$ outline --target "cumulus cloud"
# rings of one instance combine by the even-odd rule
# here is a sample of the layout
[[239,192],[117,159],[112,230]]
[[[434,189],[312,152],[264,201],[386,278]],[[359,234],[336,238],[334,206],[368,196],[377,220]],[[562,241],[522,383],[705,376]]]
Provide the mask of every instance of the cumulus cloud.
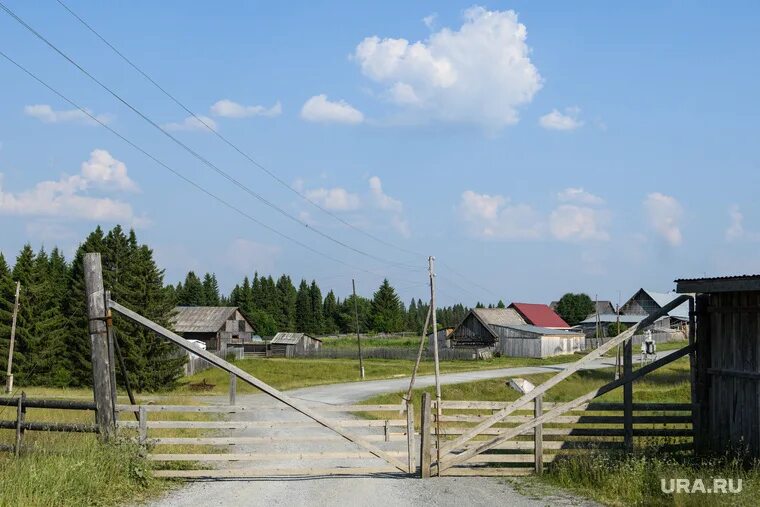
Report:
[[128,177],[126,166],[121,162],[115,159],[106,150],[94,150],[91,154],[90,159],[82,164],[80,175],[63,176],[58,180],[41,181],[31,189],[17,193],[8,192],[3,187],[2,175],[0,175],[0,213],[4,214],[35,217],[48,217],[100,221],[123,222],[138,226],[147,224],[146,218],[135,216],[130,203],[109,198],[92,196],[88,193],[94,189],[129,190],[136,190],[138,186]]
[[190,116],[179,122],[172,122],[162,125],[163,128],[170,131],[208,131],[208,129],[217,130],[217,124],[215,120],[206,116],[200,115],[196,117]]
[[[55,110],[49,105],[41,104],[35,105],[28,105],[24,107],[24,114],[31,117],[38,119],[43,122],[52,124],[57,123],[77,123],[87,125],[99,125],[92,118],[79,109],[67,110]],[[111,121],[111,117],[105,114],[97,115],[93,112],[89,110],[86,111],[102,123],[107,124]]]
[[364,115],[358,110],[343,100],[335,101],[330,101],[324,93],[310,98],[304,103],[301,112],[302,119],[312,122],[329,123],[358,124],[364,122]]
[[403,206],[401,202],[388,195],[384,192],[380,178],[376,176],[372,176],[369,180],[370,191],[376,206],[380,209],[399,213],[403,211]]
[[210,109],[212,113],[217,116],[229,118],[243,118],[259,116],[268,117],[275,117],[280,115],[282,111],[281,103],[278,101],[271,107],[267,107],[259,105],[252,105],[248,106],[226,99],[222,99],[213,104]]
[[537,239],[541,237],[544,227],[544,222],[538,213],[529,205],[512,203],[505,197],[498,195],[481,194],[468,190],[462,194],[458,209],[461,220],[468,224],[471,233],[476,237],[487,239]]
[[337,211],[349,211],[358,209],[360,205],[360,200],[358,195],[352,193],[341,187],[335,187],[333,188],[319,188],[306,191],[305,194],[309,199],[316,202],[326,209]]
[[543,128],[551,130],[569,131],[574,130],[582,126],[583,122],[578,119],[580,109],[576,107],[566,108],[564,114],[554,108],[550,113],[540,117],[539,123]]
[[675,198],[658,192],[654,192],[647,195],[643,203],[644,209],[650,225],[659,236],[668,244],[674,247],[682,244],[682,235],[680,227],[680,223],[683,213],[681,205]]
[[[444,28],[431,34],[426,40],[413,42],[402,38],[367,37],[358,44],[352,56],[366,77],[386,87],[386,95],[391,101],[424,118],[448,122],[480,124],[490,128],[513,124],[518,121],[518,107],[531,101],[534,95],[542,87],[542,78],[530,59],[530,49],[526,42],[527,30],[514,11],[490,11],[480,7],[473,7],[464,11],[464,22],[458,30]],[[426,25],[433,27],[434,18],[427,18]]]
[[605,202],[602,198],[584,190],[583,188],[577,187],[569,187],[557,193],[557,199],[561,202],[569,202],[590,205],[600,205]]
[[557,239],[567,241],[588,240],[609,241],[609,235],[605,228],[607,220],[607,214],[603,211],[584,206],[580,206],[568,204],[564,204],[559,206],[551,212],[549,219],[551,233]]

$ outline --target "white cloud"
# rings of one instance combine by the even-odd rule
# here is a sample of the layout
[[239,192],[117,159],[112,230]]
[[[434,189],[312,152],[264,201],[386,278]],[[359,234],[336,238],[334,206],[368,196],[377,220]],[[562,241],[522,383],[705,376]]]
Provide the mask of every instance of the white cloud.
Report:
[[[41,104],[35,105],[28,105],[24,107],[24,113],[28,116],[36,118],[45,123],[76,123],[88,125],[97,125],[99,124],[82,111],[78,109],[68,110],[55,110],[49,105]],[[97,115],[91,111],[86,111],[102,123],[107,124],[111,121],[111,117],[105,114]]]
[[393,215],[390,222],[393,229],[397,231],[400,235],[408,239],[411,235],[410,227],[408,221],[400,215]]
[[737,205],[732,205],[729,211],[731,222],[725,233],[725,238],[730,241],[741,239],[745,234],[743,223],[744,217]]
[[400,201],[384,193],[381,180],[376,176],[371,176],[369,182],[370,192],[377,207],[382,210],[400,213],[403,211],[403,206]]
[[[403,39],[368,37],[358,44],[352,57],[359,65],[363,74],[377,83],[387,86],[387,95],[392,101],[425,118],[448,122],[480,124],[489,127],[500,127],[518,122],[518,107],[531,101],[534,95],[542,87],[542,79],[529,57],[530,49],[526,43],[527,31],[514,11],[490,11],[480,7],[473,7],[464,11],[464,22],[457,31],[445,28],[431,34],[427,40],[414,42]],[[431,27],[435,18],[426,18],[426,24]]]
[[343,100],[336,101],[330,101],[325,94],[320,94],[309,98],[304,104],[301,111],[301,116],[304,120],[313,122],[330,123],[357,124],[364,122],[364,117],[361,112]]
[[556,109],[545,115],[540,117],[539,123],[543,128],[551,130],[572,131],[582,126],[583,122],[579,120],[578,116],[581,110],[575,106],[570,108],[566,108],[564,114]]
[[4,191],[2,178],[0,174],[0,214],[26,216],[83,219],[95,221],[122,222],[135,226],[146,225],[149,221],[144,217],[136,217],[130,204],[123,201],[107,198],[90,196],[86,193],[94,188],[102,188],[108,185],[115,190],[136,190],[137,186],[128,177],[126,167],[123,163],[115,159],[106,150],[94,150],[91,154],[90,159],[82,164],[81,174],[70,176],[63,176],[57,181],[49,180],[39,182],[31,189],[17,193]]
[[357,209],[360,205],[360,200],[358,195],[349,192],[345,189],[340,187],[332,188],[319,188],[306,191],[305,194],[309,199],[316,202],[326,209],[338,211],[348,211]]
[[251,273],[255,271],[264,272],[271,272],[275,270],[275,263],[281,251],[280,247],[276,245],[266,244],[240,238],[231,242],[225,255],[227,263],[240,273]]
[[604,203],[604,200],[600,197],[586,191],[582,188],[578,187],[568,187],[557,194],[557,197],[560,202],[570,202],[589,205],[600,205]]
[[681,245],[682,241],[682,234],[680,228],[680,223],[683,213],[681,205],[674,197],[657,192],[648,194],[643,204],[650,226],[670,245],[675,247]]
[[433,13],[423,18],[423,22],[427,28],[432,30],[435,26],[438,17],[437,13]]
[[279,116],[282,111],[281,103],[278,101],[272,106],[268,108],[260,105],[254,105],[248,106],[234,102],[228,99],[222,99],[213,104],[210,109],[213,114],[217,116],[229,118],[242,118],[258,116],[271,117]]
[[605,241],[609,240],[609,235],[605,229],[607,220],[607,216],[605,212],[587,207],[568,204],[564,204],[557,207],[550,215],[549,220],[551,233],[557,239],[566,241],[585,240],[592,240]]
[[476,237],[487,239],[537,239],[541,237],[544,227],[544,222],[539,215],[531,206],[524,204],[513,204],[505,197],[498,195],[479,194],[468,189],[462,194],[458,210],[461,219],[469,225],[471,233]]
[[209,117],[201,115],[195,117],[191,116],[186,118],[180,122],[173,122],[162,125],[163,128],[170,131],[208,131],[207,126],[214,130],[218,129],[216,121]]

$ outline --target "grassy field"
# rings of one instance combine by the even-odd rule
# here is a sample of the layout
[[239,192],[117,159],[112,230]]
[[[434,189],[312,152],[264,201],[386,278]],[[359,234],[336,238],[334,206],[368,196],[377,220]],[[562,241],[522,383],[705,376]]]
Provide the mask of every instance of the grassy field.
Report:
[[[419,347],[420,336],[396,337],[386,337],[374,336],[366,337],[362,336],[361,342],[363,347],[399,347],[415,349]],[[357,348],[357,342],[356,337],[355,337],[323,338],[322,346],[330,348]]]
[[[283,390],[325,384],[359,381],[358,361],[354,359],[258,358],[235,361],[235,365],[250,373],[266,383]],[[571,362],[578,359],[580,355],[570,355],[543,359],[501,357],[489,360],[451,361],[442,361],[440,366],[443,373],[525,366],[535,366]],[[411,376],[415,361],[403,360],[366,359],[364,362],[366,378],[372,380]],[[183,386],[176,390],[173,394],[197,394],[190,386],[204,381],[215,386],[207,393],[223,395],[229,391],[229,374],[217,368],[212,368],[183,379]],[[434,374],[434,366],[432,360],[421,361],[420,375]],[[257,393],[256,389],[243,382],[238,381],[238,393]]]

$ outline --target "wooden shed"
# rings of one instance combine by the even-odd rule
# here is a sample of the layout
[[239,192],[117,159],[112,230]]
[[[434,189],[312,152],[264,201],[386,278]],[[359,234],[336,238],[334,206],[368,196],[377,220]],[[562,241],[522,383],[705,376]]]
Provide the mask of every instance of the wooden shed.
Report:
[[269,342],[270,357],[292,357],[303,354],[308,351],[320,349],[322,341],[317,338],[311,336],[305,333],[300,333],[280,332],[275,335],[273,339]]
[[174,331],[187,339],[194,339],[203,341],[209,350],[221,351],[230,345],[241,345],[252,342],[252,337],[254,333],[254,327],[251,321],[236,307],[213,307],[201,306],[197,307],[179,306],[174,309],[174,316],[171,323]]
[[494,326],[517,325],[525,325],[525,321],[516,310],[509,308],[475,308],[470,311],[450,335],[451,344],[452,348],[482,348],[486,347],[494,348],[499,338]]
[[696,293],[696,357],[693,373],[695,396],[698,406],[694,417],[695,445],[697,452],[723,454],[728,451],[739,452],[753,458],[760,458],[760,274],[715,278],[683,279],[676,280],[678,293]]
[[508,326],[495,326],[495,330],[499,338],[497,349],[503,356],[516,357],[544,358],[554,356],[571,354],[585,350],[585,335],[581,332],[544,328],[531,325],[510,325]]

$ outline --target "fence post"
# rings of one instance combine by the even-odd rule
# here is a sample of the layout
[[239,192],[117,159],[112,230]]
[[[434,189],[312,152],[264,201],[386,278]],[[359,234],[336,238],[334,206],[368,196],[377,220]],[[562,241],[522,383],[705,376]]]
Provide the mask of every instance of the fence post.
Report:
[[[535,473],[539,475],[543,474],[543,439],[542,424],[538,424],[534,429],[534,447],[535,469]],[[542,405],[543,395],[539,395],[534,400],[534,417],[537,418],[543,414],[543,409]]]
[[[624,446],[630,452],[633,448],[633,386],[632,381],[628,380],[623,386],[624,402]],[[632,374],[633,352],[633,335],[628,340],[624,342],[623,353],[623,379],[629,379]]]
[[99,253],[87,253],[84,257],[84,271],[91,350],[93,377],[93,389],[96,406],[96,419],[102,439],[108,440],[113,432],[114,428],[114,403],[111,385],[111,370],[109,356],[108,336],[106,322],[106,312],[102,272],[101,257]]
[[237,377],[234,373],[230,373],[229,399],[229,404],[232,406],[236,405],[237,378]]
[[431,395],[427,392],[423,392],[422,397],[421,428],[420,432],[421,436],[420,459],[421,468],[420,473],[420,478],[430,478],[431,474]]
[[25,419],[26,408],[24,405],[26,400],[26,396],[25,392],[22,392],[18,400],[17,411],[16,431],[15,454],[17,458],[20,454],[24,432],[23,423],[24,425]]
[[147,442],[147,411],[145,405],[140,405],[138,412],[138,442],[140,446],[145,446]]
[[415,459],[414,455],[415,451],[414,424],[414,407],[410,400],[406,404],[407,427],[408,462],[409,472],[412,475],[415,471]]

